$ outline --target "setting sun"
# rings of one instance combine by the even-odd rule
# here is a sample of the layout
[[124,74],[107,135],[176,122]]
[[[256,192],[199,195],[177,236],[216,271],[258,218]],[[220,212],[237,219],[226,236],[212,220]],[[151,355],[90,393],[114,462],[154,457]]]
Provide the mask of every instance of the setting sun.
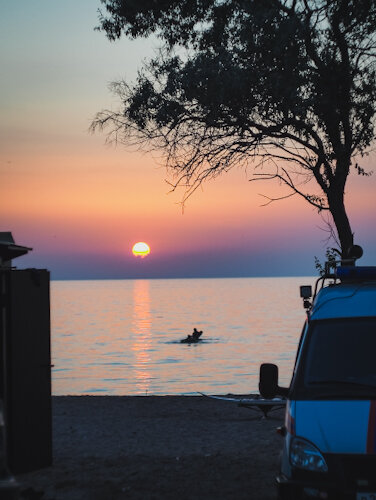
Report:
[[134,256],[143,258],[147,256],[150,252],[150,248],[149,245],[144,242],[139,242],[135,244],[132,249],[132,252]]

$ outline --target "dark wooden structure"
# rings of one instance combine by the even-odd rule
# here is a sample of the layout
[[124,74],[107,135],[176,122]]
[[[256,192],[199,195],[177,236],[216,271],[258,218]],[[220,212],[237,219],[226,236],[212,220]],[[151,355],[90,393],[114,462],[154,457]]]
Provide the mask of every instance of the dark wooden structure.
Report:
[[28,472],[52,465],[51,375],[50,332],[50,278],[48,270],[38,269],[27,269],[19,270],[12,267],[11,258],[25,253],[30,249],[6,242],[0,238],[0,312],[0,357],[1,361],[0,378],[0,397],[3,402],[5,426],[5,441],[7,465],[12,473]]

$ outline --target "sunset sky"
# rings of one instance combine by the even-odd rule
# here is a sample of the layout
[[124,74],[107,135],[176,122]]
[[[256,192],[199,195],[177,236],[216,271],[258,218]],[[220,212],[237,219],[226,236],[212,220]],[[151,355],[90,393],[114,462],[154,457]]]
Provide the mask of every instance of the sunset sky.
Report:
[[[183,192],[169,193],[166,173],[158,156],[106,145],[104,134],[89,135],[88,128],[96,113],[104,108],[116,108],[117,102],[108,89],[109,82],[123,78],[132,82],[143,59],[152,53],[158,43],[149,40],[109,42],[103,33],[97,32],[99,0],[68,0],[61,2],[46,0],[20,0],[16,2],[1,2],[0,35],[0,87],[0,231],[12,231],[17,244],[33,247],[33,252],[13,263],[21,267],[50,268],[53,279],[228,276],[311,275],[315,273],[314,256],[323,257],[326,246],[325,224],[315,210],[302,200],[293,198],[262,207],[264,200],[258,193],[274,196],[281,192],[277,185],[248,182],[250,175],[240,168],[204,185],[188,202],[183,213],[180,204]],[[376,173],[371,178],[352,177],[348,185],[346,200],[356,242],[364,247],[365,255],[360,262],[365,265],[376,264]],[[139,240],[150,245],[151,253],[142,259],[132,255],[132,247]],[[371,156],[362,165],[373,170],[376,158]]]

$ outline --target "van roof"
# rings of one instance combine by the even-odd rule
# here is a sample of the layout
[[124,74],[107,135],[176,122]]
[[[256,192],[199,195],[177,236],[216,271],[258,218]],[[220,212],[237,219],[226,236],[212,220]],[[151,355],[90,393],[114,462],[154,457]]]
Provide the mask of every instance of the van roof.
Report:
[[313,320],[335,318],[368,317],[376,316],[376,281],[370,282],[343,283],[328,286],[320,290],[315,299],[311,310],[310,319]]

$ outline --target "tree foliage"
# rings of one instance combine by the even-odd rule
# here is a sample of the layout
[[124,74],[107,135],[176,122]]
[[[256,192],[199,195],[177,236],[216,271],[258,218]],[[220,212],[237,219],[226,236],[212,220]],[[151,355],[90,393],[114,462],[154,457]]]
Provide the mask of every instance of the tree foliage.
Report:
[[[289,188],[288,196],[299,195],[320,211],[328,211],[333,220],[343,257],[354,241],[344,202],[345,185],[351,168],[360,175],[368,174],[355,160],[365,155],[374,138],[375,98],[376,0],[101,0],[105,7],[105,13],[101,15],[99,28],[112,40],[125,36],[133,38],[155,35],[162,41],[160,51],[140,69],[137,80],[131,84],[121,81],[111,85],[121,102],[119,111],[101,111],[92,124],[92,129],[109,127],[109,138],[125,143],[135,143],[162,150],[166,156],[166,164],[174,174],[173,187],[185,185],[187,197],[205,180],[218,175],[237,165],[244,165],[253,169],[253,179],[275,179]],[[317,189],[311,190],[312,178]]]

